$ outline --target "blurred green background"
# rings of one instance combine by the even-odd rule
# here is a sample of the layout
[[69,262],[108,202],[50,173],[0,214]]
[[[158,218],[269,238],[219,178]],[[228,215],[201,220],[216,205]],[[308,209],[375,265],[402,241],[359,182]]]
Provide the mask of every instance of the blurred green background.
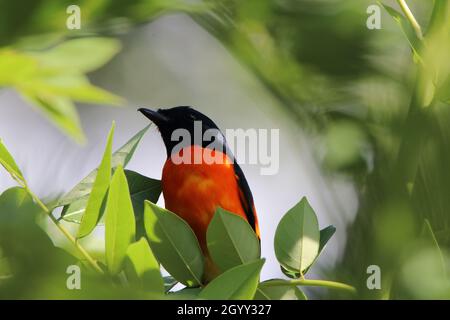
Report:
[[[50,199],[67,190],[95,166],[111,119],[117,119],[123,142],[147,123],[134,113],[137,106],[156,106],[193,105],[216,118],[223,128],[250,127],[281,128],[280,174],[276,177],[259,177],[257,168],[244,166],[253,190],[262,225],[263,255],[271,257],[274,222],[303,195],[307,194],[322,221],[338,225],[337,243],[324,252],[322,267],[313,272],[356,286],[360,299],[411,298],[450,298],[448,251],[450,244],[450,75],[450,1],[407,1],[422,30],[425,39],[419,39],[404,18],[397,1],[380,1],[399,11],[401,16],[392,16],[378,2],[366,0],[214,0],[52,1],[0,0],[0,122],[0,135],[22,165],[30,183],[40,195]],[[48,236],[39,231],[46,228],[55,243],[67,246],[40,217],[37,230],[33,220],[19,214],[11,222],[5,212],[14,211],[5,204],[8,193],[0,197],[0,247],[5,256],[15,256],[13,265],[0,262],[0,297],[10,298],[75,297],[101,297],[107,294],[99,283],[88,293],[72,293],[58,287],[59,265],[72,257],[47,248]],[[137,154],[136,168],[158,179],[164,155],[156,133]],[[81,8],[81,30],[68,30],[66,8],[75,3]],[[366,27],[367,7],[377,3],[381,13],[381,29],[370,30]],[[367,267],[376,264],[381,270],[381,289],[369,290],[367,286]],[[338,293],[318,290],[313,295],[318,298],[356,298]],[[281,277],[281,272],[274,267],[265,274]],[[0,176],[1,191],[11,184]],[[130,293],[118,292],[117,298]],[[91,250],[98,250],[93,240]],[[131,107],[110,108],[105,105]]]

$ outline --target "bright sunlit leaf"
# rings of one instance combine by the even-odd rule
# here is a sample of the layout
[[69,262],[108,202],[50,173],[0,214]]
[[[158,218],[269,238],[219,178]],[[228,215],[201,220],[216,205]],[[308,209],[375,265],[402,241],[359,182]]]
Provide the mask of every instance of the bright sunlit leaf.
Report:
[[275,237],[275,254],[281,266],[290,271],[301,272],[310,266],[314,261],[319,251],[320,232],[319,231],[317,218],[313,210],[306,199],[304,198],[285,214],[281,220],[276,230]]
[[120,51],[121,47],[120,42],[115,39],[93,37],[68,40],[46,51],[32,54],[44,67],[55,69],[63,69],[84,73],[98,69],[109,61]]
[[140,240],[130,245],[127,250],[127,259],[125,265],[125,270],[128,278],[136,287],[153,292],[161,294],[165,293],[165,286],[160,271],[159,263],[154,256],[145,238],[141,238]]
[[124,103],[121,98],[107,91],[92,85],[89,81],[86,76],[79,74],[59,74],[55,75],[46,75],[29,79],[25,88],[32,92],[38,92],[42,95],[62,96],[78,102],[114,105],[120,105]]
[[23,182],[25,181],[21,171],[20,170],[14,159],[6,147],[3,143],[3,142],[0,138],[0,163],[8,172],[14,179],[18,179]]
[[[143,224],[144,200],[149,200],[153,202],[157,201],[161,193],[161,184],[160,180],[153,179],[142,175],[136,172],[129,170],[125,170],[125,174],[127,178],[136,219],[137,229],[137,237],[144,235]],[[74,201],[70,204],[64,207],[61,215],[65,221],[80,223],[85,210],[89,194]],[[100,225],[104,223],[102,215],[97,225]]]
[[98,169],[95,181],[88,199],[85,212],[82,218],[78,233],[78,238],[82,238],[90,234],[97,224],[100,218],[103,203],[104,203],[109,186],[111,177],[111,159],[112,147],[115,125],[114,121],[109,132],[105,149],[102,160]]
[[118,166],[111,181],[105,211],[105,244],[106,260],[108,268],[111,274],[116,274],[120,271],[129,246],[135,240],[135,219],[127,182],[125,174],[122,167]]

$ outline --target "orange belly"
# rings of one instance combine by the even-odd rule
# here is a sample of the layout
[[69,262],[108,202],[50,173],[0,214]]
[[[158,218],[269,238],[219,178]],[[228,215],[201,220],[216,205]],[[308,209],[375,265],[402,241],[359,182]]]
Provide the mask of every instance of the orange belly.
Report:
[[[181,157],[187,150],[183,148],[178,155],[174,155],[166,161],[163,169],[162,178],[162,186],[165,203],[166,208],[175,213],[185,220],[191,227],[195,233],[205,254],[207,254],[206,239],[206,231],[217,207],[221,207],[246,219],[246,216],[240,200],[238,184],[236,180],[233,164],[227,156],[221,153],[213,154],[222,158],[223,160],[221,164],[175,164],[177,157]],[[190,146],[190,151],[192,156],[201,153],[203,149],[199,146]]]

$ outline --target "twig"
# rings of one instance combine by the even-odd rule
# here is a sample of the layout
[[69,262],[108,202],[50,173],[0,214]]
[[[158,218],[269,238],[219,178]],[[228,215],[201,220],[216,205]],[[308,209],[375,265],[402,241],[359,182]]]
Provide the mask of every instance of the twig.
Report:
[[295,286],[309,286],[324,287],[332,289],[344,290],[350,292],[354,294],[357,292],[355,288],[349,285],[343,283],[331,281],[323,280],[296,279],[294,280],[274,280],[266,283],[265,285],[270,286],[284,286],[288,285]]
[[401,8],[407,19],[410,23],[414,30],[418,39],[423,40],[423,35],[421,27],[415,18],[413,14],[407,4],[405,0],[397,0],[398,3]]
[[101,269],[95,259],[93,259],[89,253],[82,247],[74,236],[53,216],[51,211],[47,207],[29,188],[26,184],[24,185],[22,184],[24,188],[30,195],[37,204],[44,210],[51,220],[56,226],[65,236],[76,248],[80,253],[86,260],[91,267],[98,272],[102,274],[105,272]]

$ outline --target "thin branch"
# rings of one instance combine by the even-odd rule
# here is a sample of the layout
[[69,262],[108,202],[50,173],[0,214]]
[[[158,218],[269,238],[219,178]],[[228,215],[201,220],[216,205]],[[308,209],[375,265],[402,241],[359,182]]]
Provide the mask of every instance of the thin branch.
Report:
[[410,23],[414,30],[418,39],[422,40],[423,39],[423,35],[421,27],[415,18],[413,14],[407,4],[405,0],[397,0],[398,3],[401,8],[407,19]]
[[355,288],[349,285],[343,283],[331,281],[321,280],[298,279],[293,280],[274,280],[266,283],[265,285],[270,286],[284,286],[288,285],[295,286],[307,286],[326,287],[326,288],[342,290],[350,292],[354,294],[357,292]]
[[91,267],[98,272],[102,274],[104,273],[98,264],[95,259],[93,259],[89,253],[82,247],[74,236],[62,225],[60,223],[52,214],[52,213],[42,201],[31,191],[27,185],[23,185],[24,188],[30,195],[39,206],[44,210],[51,220],[56,226],[65,236],[76,248],[80,253],[86,260]]

